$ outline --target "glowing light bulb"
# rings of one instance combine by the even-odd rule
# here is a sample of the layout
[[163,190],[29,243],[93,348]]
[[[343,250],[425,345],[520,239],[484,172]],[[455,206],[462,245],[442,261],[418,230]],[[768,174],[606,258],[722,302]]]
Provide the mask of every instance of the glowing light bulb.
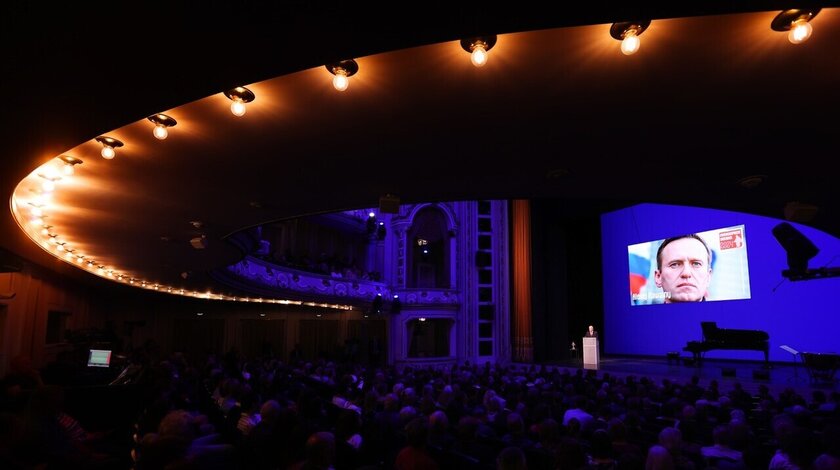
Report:
[[349,84],[349,79],[345,70],[340,68],[336,68],[333,80],[333,84],[334,88],[338,91],[344,91],[348,88]]
[[231,110],[232,114],[238,117],[243,116],[246,112],[246,107],[244,102],[238,99],[234,99],[231,105]]
[[812,35],[813,28],[807,20],[799,19],[793,23],[788,36],[789,41],[793,44],[800,44],[806,41]]
[[102,150],[101,151],[101,156],[106,159],[109,160],[113,159],[115,156],[115,151],[113,147],[106,145],[104,145]]
[[630,55],[635,54],[639,50],[640,46],[640,40],[635,31],[636,30],[629,30],[626,34],[621,43],[621,52],[626,55]]
[[482,67],[487,63],[488,55],[487,51],[483,43],[478,43],[474,45],[471,54],[471,62],[474,66],[478,67]]
[[168,136],[168,132],[167,127],[161,124],[156,124],[153,130],[153,136],[159,140],[163,140],[167,138]]

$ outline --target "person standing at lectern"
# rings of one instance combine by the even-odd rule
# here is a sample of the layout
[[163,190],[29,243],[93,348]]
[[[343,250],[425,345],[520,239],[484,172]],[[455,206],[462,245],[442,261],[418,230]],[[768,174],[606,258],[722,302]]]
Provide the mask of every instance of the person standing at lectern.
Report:
[[585,337],[597,337],[598,335],[597,331],[594,330],[594,326],[592,325],[591,324],[588,328],[587,332],[585,333]]
[[707,296],[712,274],[711,263],[711,253],[705,241],[698,234],[688,234],[664,240],[657,252],[657,268],[655,272],[655,285],[662,289],[664,294],[664,303],[689,302],[705,301]]

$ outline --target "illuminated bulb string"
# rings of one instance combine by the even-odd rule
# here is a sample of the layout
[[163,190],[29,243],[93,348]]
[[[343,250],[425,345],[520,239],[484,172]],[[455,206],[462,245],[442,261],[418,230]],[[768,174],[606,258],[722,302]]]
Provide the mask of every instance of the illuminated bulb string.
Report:
[[621,43],[621,49],[622,53],[626,55],[630,55],[634,54],[639,50],[640,46],[640,39],[637,34],[635,30],[631,30],[627,32],[627,33]]
[[165,140],[168,136],[168,132],[167,127],[161,124],[157,124],[159,125],[155,125],[153,132],[154,137],[160,140]]
[[477,43],[474,47],[471,53],[471,62],[474,66],[479,67],[483,67],[487,63],[488,55],[484,45],[481,43]]
[[246,108],[245,104],[242,100],[238,99],[233,99],[230,109],[233,115],[239,117],[243,116],[246,112]]
[[806,19],[801,19],[794,22],[788,35],[789,41],[794,44],[800,44],[809,39],[813,31],[812,25]]
[[334,88],[338,91],[345,91],[349,86],[349,79],[345,70],[341,68],[337,68],[335,71],[335,75],[332,81]]

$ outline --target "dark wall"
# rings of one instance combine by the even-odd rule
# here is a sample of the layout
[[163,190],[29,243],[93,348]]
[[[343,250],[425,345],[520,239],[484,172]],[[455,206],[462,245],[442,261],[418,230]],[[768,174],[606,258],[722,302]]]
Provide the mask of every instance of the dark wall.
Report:
[[589,324],[593,324],[600,331],[603,324],[603,313],[601,269],[600,213],[598,209],[584,208],[569,202],[554,200],[533,200],[532,205],[532,286],[534,349],[535,361],[563,360],[569,358],[569,347],[573,340],[580,349],[582,335]]

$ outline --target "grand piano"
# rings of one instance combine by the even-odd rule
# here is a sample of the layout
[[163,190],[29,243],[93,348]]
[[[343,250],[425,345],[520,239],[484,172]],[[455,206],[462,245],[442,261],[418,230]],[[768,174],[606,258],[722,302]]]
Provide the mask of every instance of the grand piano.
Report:
[[715,322],[701,322],[703,341],[689,341],[683,350],[692,353],[696,364],[700,361],[703,353],[712,350],[756,350],[764,353],[765,365],[769,364],[769,335],[766,331],[742,329],[729,329],[719,328]]

